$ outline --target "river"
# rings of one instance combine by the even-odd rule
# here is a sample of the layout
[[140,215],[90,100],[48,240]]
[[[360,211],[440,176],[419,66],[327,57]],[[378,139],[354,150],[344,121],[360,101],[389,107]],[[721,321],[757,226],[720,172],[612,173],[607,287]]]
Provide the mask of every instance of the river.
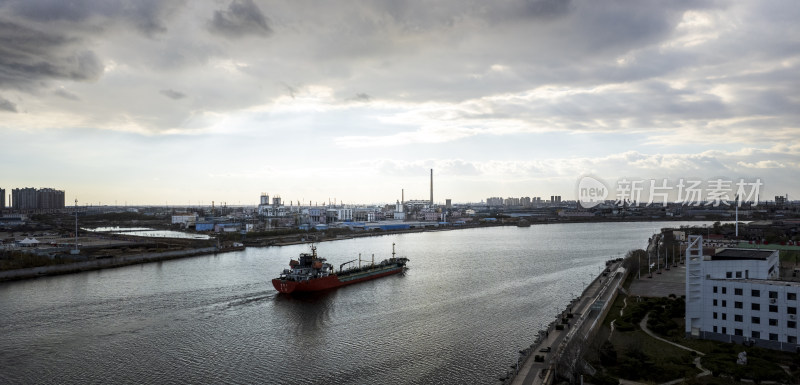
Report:
[[0,383],[118,383],[153,384],[176,383],[375,384],[495,383],[516,360],[519,350],[532,344],[537,330],[545,325],[603,269],[605,260],[621,257],[630,249],[646,247],[647,238],[661,227],[678,226],[683,222],[639,222],[631,223],[586,223],[537,225],[526,228],[500,227],[391,235],[318,243],[318,253],[336,266],[359,256],[379,261],[389,256],[394,242],[399,256],[410,257],[408,272],[319,294],[302,296],[279,295],[268,282],[302,252],[309,252],[308,245],[248,249],[242,251],[0,284]]

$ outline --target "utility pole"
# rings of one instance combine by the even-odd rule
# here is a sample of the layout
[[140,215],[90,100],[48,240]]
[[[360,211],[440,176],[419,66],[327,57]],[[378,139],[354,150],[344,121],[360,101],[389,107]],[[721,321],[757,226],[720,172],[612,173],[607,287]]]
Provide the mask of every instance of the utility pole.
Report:
[[739,200],[739,196],[737,193],[736,198],[735,217],[735,236],[738,242],[738,214]]
[[75,255],[79,254],[78,243],[78,204],[77,206],[78,201],[79,200],[75,199],[75,235],[74,250],[72,250],[71,254]]

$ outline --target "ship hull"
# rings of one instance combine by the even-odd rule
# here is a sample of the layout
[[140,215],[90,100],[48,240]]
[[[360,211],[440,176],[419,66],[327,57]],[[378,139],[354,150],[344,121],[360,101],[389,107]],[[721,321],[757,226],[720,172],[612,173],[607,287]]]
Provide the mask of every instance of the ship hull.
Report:
[[275,289],[282,293],[309,292],[313,292],[333,289],[338,287],[383,277],[403,272],[404,266],[396,266],[384,269],[374,270],[341,276],[335,275],[303,281],[284,280],[277,278],[273,279],[272,283]]

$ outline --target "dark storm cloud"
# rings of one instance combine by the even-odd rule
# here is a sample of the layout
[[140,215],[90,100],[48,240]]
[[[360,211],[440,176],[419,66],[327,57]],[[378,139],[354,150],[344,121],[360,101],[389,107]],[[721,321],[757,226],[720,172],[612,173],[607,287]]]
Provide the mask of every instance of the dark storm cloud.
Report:
[[565,14],[569,9],[571,1],[569,0],[526,0],[522,2],[522,8],[525,12],[526,15],[537,17],[553,17]]
[[10,101],[5,99],[2,97],[0,97],[0,111],[13,112],[17,112],[16,105]]
[[170,89],[163,89],[165,90],[160,90],[159,93],[171,99],[175,100],[179,100],[184,98],[187,96],[183,93]]
[[[52,80],[65,80],[85,82],[97,80],[104,73],[104,67],[93,46],[98,41],[118,30],[133,29],[148,37],[167,31],[166,18],[174,12],[184,0],[147,0],[130,2],[119,0],[12,0],[0,1],[0,88],[11,88],[32,92],[38,89],[48,88]],[[53,90],[54,94],[67,99],[76,100],[76,96],[63,90]]]
[[93,22],[92,17],[126,23],[148,36],[167,31],[165,18],[185,1],[181,0],[139,0],[135,1],[113,0],[20,0],[8,2],[13,13],[32,21],[43,22],[59,22],[80,23]]
[[69,92],[62,88],[60,88],[56,90],[55,89],[54,94],[57,96],[61,97],[65,99],[76,101],[79,101],[80,99],[78,96],[70,92]]
[[268,26],[266,18],[258,7],[254,4],[252,0],[234,0],[230,4],[227,10],[216,10],[211,21],[210,19],[210,30],[228,38],[240,38],[248,35],[263,36],[269,35],[273,30]]
[[97,79],[103,73],[103,67],[95,53],[82,47],[80,39],[66,36],[12,22],[0,20],[0,88],[6,88],[29,89],[41,86],[40,81],[59,79],[82,81],[89,81]]

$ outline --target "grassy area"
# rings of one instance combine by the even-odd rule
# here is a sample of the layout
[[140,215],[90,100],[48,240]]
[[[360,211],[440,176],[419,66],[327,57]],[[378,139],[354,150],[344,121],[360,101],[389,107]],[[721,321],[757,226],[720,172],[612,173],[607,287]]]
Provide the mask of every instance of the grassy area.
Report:
[[605,364],[614,364],[606,367],[610,376],[640,381],[647,381],[664,382],[683,377],[694,376],[700,372],[693,364],[694,357],[690,352],[659,341],[652,338],[639,329],[629,332],[615,332],[612,336],[610,343],[616,353],[616,362],[606,360]]
[[[624,296],[619,296],[612,306],[595,341],[592,342],[593,352],[586,357],[598,371],[595,383],[613,383],[617,378],[645,382],[664,382],[684,377],[688,383],[707,384],[727,384],[738,382],[744,378],[756,381],[775,381],[783,383],[797,383],[800,378],[800,355],[753,347],[704,340],[686,339],[684,335],[684,325],[683,316],[685,305],[682,298],[648,298],[640,302],[628,297],[623,316],[619,316]],[[694,377],[701,372],[692,364],[696,354],[655,339],[643,332],[639,327],[639,322],[649,312],[648,327],[663,338],[705,353],[700,363],[712,372],[712,376]],[[740,351],[747,351],[749,365],[743,366],[735,364]],[[615,332],[609,333],[610,320],[615,320]],[[788,367],[793,375],[788,375],[781,366]]]
[[18,251],[5,251],[0,254],[0,271],[33,267],[45,266],[65,263],[68,261],[63,261],[59,259],[51,259],[47,257]]

